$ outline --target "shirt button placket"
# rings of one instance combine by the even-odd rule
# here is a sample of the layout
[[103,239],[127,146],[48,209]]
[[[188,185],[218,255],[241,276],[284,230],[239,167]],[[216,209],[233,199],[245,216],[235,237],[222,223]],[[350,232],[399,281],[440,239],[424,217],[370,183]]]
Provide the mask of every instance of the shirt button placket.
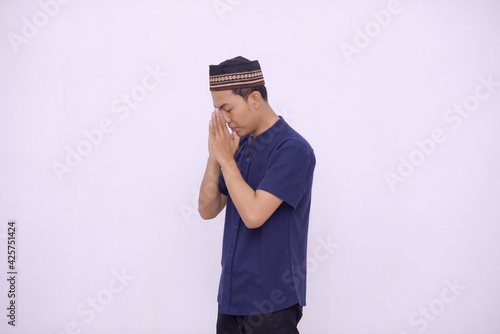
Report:
[[246,155],[245,162],[246,160],[245,169],[245,175],[249,175],[248,174],[249,167],[253,152],[253,142],[251,142],[248,144],[248,148],[246,151]]
[[230,278],[230,273],[234,256],[234,252],[233,252],[235,245],[236,240],[237,230],[238,225],[236,223],[234,230],[232,234],[230,245],[231,245],[228,250],[229,256],[228,254],[229,259],[228,263],[226,265],[225,271],[228,276],[229,280]]

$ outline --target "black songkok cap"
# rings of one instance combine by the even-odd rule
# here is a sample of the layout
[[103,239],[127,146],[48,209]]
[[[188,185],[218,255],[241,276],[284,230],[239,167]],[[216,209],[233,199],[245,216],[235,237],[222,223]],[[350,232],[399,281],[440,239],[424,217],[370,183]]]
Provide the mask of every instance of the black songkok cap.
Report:
[[232,59],[227,60],[218,65],[209,65],[210,85],[210,91],[228,90],[260,86],[266,85],[265,84],[263,76],[259,62],[257,60],[251,61],[243,57],[239,56]]

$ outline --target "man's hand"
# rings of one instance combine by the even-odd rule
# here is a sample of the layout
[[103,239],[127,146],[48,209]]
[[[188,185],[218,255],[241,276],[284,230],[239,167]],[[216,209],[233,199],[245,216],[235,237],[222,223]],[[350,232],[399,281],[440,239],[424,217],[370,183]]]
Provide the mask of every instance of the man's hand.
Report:
[[[240,137],[234,132],[230,134],[223,117],[220,111],[216,109],[212,114],[209,129],[209,149],[211,156],[216,159],[222,169],[225,183],[232,200],[239,214],[247,228],[252,229],[262,226],[281,204],[283,200],[268,192],[260,189],[255,190],[249,186],[243,178],[234,159],[234,155],[238,149]],[[220,204],[214,212],[219,213],[226,204],[228,199],[221,194],[222,199]]]
[[233,159],[236,152],[238,150],[240,138],[234,131],[230,134],[220,110],[216,109],[212,113],[212,117],[209,126],[209,155],[216,160],[221,166]]

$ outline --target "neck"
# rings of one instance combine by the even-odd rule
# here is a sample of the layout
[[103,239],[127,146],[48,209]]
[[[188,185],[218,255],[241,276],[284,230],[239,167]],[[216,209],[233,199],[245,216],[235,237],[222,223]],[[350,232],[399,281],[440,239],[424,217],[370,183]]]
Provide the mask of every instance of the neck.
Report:
[[257,129],[251,134],[253,139],[254,138],[264,132],[271,127],[279,120],[279,116],[274,112],[270,106],[264,110],[263,111],[259,126],[258,125]]

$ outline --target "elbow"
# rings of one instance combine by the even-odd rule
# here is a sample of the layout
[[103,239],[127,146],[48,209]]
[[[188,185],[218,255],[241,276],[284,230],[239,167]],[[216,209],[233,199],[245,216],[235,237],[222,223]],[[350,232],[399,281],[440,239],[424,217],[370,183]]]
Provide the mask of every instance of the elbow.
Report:
[[208,216],[206,216],[203,212],[199,210],[199,213],[202,219],[204,220],[208,220],[209,219]]
[[215,218],[216,214],[214,217],[213,212],[213,211],[209,205],[203,201],[202,202],[201,197],[198,202],[198,212],[203,220],[207,220]]
[[211,215],[207,210],[199,207],[198,210],[198,211],[200,215],[203,220],[209,220],[215,218],[215,216]]
[[253,216],[246,217],[246,219],[243,219],[243,221],[245,225],[248,229],[256,229],[262,226],[265,222],[266,221],[257,215]]

